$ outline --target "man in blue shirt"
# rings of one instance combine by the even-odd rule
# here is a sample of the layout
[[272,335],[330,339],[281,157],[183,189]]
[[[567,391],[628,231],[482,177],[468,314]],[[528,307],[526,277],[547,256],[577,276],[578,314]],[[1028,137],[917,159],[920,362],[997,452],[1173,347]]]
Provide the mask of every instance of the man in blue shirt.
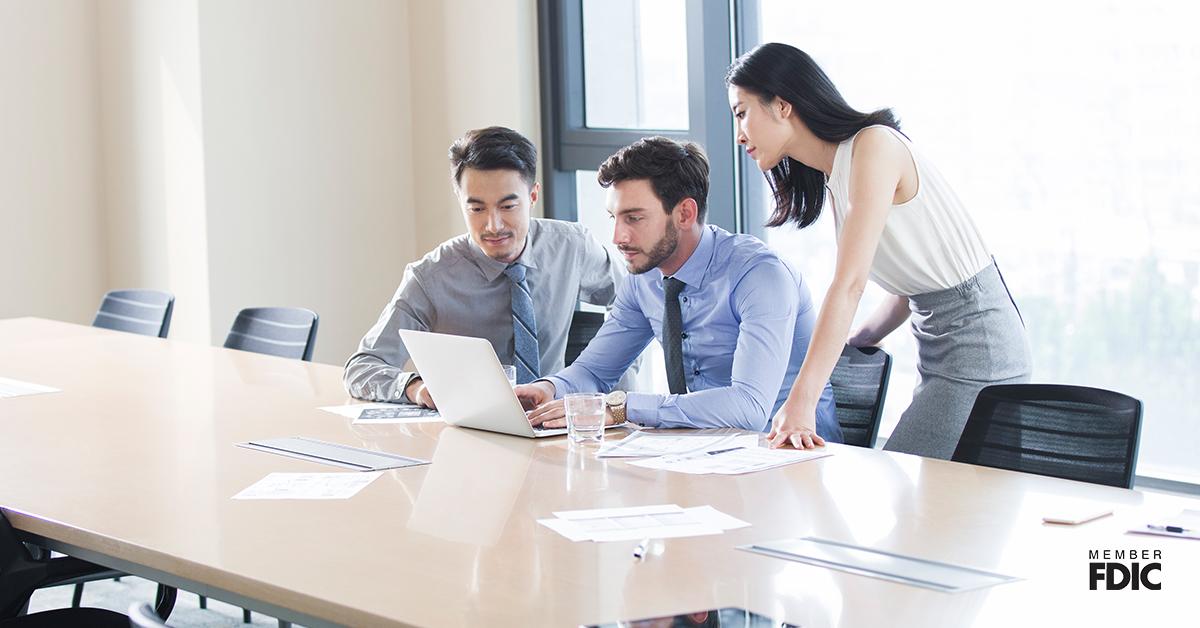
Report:
[[[670,394],[611,392],[608,401],[608,423],[630,421],[648,427],[737,428],[766,432],[774,413],[785,400],[806,353],[816,318],[810,295],[801,277],[756,237],[733,234],[705,222],[709,164],[700,146],[657,137],[644,139],[620,150],[601,165],[597,180],[608,190],[608,211],[615,221],[613,240],[625,258],[631,276],[620,286],[608,320],[575,363],[554,375],[514,389],[529,408],[530,423],[553,428],[565,425],[562,396],[576,392],[609,391],[653,337],[663,345]],[[843,441],[828,383],[817,408],[817,440]]]

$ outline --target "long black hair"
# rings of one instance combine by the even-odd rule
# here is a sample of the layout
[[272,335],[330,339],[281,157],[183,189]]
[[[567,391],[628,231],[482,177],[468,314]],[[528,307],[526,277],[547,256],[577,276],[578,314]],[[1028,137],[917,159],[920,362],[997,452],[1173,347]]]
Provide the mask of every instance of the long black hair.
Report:
[[[808,54],[790,45],[779,43],[767,43],[758,46],[740,57],[730,66],[725,79],[727,85],[738,87],[757,95],[765,104],[778,97],[790,104],[799,117],[815,136],[825,141],[839,143],[852,137],[864,128],[874,125],[884,125],[900,131],[900,123],[889,108],[867,113],[860,112],[850,107],[828,77]],[[774,194],[775,209],[766,226],[775,227],[792,221],[801,229],[817,221],[823,206],[825,195],[825,174],[787,156],[782,161],[765,174]]]

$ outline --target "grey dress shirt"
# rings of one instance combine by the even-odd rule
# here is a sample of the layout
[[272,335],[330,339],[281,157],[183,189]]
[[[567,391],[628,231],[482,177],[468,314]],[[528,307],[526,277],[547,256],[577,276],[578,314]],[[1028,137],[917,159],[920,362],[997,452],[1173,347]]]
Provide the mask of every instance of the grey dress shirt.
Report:
[[[502,363],[513,364],[514,347],[510,282],[503,272],[507,265],[487,257],[472,241],[467,233],[447,241],[406,268],[400,286],[344,368],[344,384],[348,393],[355,398],[379,401],[409,401],[403,392],[415,374],[404,370],[410,357],[397,331],[405,329],[487,338]],[[568,330],[578,301],[607,306],[613,303],[617,288],[626,274],[624,267],[582,224],[545,219],[531,219],[525,249],[518,261],[527,267],[527,281],[534,300],[541,374],[551,374],[563,369]]]

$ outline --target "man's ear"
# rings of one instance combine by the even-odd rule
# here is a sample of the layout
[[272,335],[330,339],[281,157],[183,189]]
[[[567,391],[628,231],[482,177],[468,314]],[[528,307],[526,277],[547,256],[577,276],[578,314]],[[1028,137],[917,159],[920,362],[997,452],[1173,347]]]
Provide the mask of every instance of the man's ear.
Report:
[[535,182],[532,187],[530,193],[530,202],[531,206],[537,202],[539,196],[540,188],[540,183]]
[[678,226],[684,229],[688,228],[697,221],[698,215],[698,207],[695,200],[690,197],[684,197],[676,206],[672,213],[678,222]]

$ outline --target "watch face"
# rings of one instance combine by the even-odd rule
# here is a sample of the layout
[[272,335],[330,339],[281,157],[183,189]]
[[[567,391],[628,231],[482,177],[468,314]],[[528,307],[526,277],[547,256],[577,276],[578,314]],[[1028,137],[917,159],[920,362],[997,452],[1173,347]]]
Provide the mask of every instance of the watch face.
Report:
[[609,393],[606,397],[606,405],[611,406],[618,406],[625,405],[626,401],[626,392],[618,390]]

